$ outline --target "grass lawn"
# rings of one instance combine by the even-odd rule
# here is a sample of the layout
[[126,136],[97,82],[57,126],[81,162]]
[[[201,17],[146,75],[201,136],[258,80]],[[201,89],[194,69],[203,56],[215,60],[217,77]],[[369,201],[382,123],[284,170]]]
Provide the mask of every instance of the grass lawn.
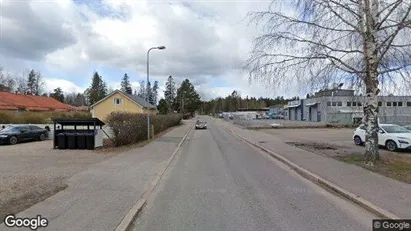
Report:
[[364,155],[353,154],[345,156],[335,156],[334,158],[342,161],[348,163],[357,165],[369,170],[391,178],[407,183],[411,183],[411,154],[407,153],[402,153],[398,154],[388,154],[380,155],[380,160],[377,161],[374,167],[369,166],[364,164]]

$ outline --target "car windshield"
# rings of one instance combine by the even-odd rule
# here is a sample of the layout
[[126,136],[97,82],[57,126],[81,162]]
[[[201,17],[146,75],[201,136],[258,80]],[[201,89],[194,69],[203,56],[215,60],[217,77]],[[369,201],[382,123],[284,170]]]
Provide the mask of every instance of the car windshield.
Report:
[[410,133],[411,131],[410,131],[403,127],[395,125],[389,125],[385,126],[381,126],[381,128],[385,130],[388,133]]
[[203,121],[197,121],[197,124],[205,124],[207,122]]

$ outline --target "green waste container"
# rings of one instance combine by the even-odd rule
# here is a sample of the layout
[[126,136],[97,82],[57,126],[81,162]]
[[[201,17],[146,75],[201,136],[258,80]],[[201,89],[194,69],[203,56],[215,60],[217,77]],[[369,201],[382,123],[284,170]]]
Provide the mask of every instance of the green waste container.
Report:
[[58,149],[67,149],[66,134],[64,133],[60,133],[56,135],[57,139],[57,143]]
[[87,145],[86,147],[86,138],[85,133],[77,133],[76,136],[77,144],[77,148],[80,149],[86,149]]
[[76,149],[76,133],[66,133],[67,139],[67,148],[70,149]]
[[86,148],[89,150],[93,150],[95,145],[94,144],[94,133],[86,133],[85,136],[86,134],[85,138],[86,136]]

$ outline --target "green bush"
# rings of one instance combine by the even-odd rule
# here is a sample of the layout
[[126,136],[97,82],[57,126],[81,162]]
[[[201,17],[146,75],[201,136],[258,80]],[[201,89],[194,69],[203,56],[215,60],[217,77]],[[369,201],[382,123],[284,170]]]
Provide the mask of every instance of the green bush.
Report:
[[3,124],[45,124],[52,123],[51,118],[91,118],[91,114],[88,112],[28,112],[0,111],[0,123]]
[[[139,142],[147,139],[147,115],[138,113],[114,112],[109,115],[107,119],[107,125],[112,129],[113,139],[115,146],[119,146],[131,144]],[[169,115],[150,115],[150,124],[154,125],[154,133],[156,134],[180,123],[183,117],[179,114],[171,114]]]

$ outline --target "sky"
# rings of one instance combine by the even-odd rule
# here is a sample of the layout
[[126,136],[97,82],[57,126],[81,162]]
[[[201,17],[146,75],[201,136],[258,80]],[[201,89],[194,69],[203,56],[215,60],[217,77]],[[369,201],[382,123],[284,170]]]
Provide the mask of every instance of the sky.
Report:
[[138,89],[139,82],[146,79],[147,50],[151,47],[166,46],[166,50],[151,50],[150,55],[150,82],[159,81],[160,89],[164,89],[164,84],[168,76],[173,76],[178,84],[188,77],[204,100],[220,96],[225,97],[236,89],[242,96],[273,97],[277,95],[291,95],[299,93],[282,90],[273,90],[261,82],[249,81],[246,71],[242,68],[251,50],[253,40],[259,33],[246,17],[248,12],[268,9],[269,1],[161,1],[153,0],[149,1],[137,0],[130,1],[110,0],[1,0],[1,15],[0,66],[11,73],[23,73],[31,68],[41,72],[45,82],[45,90],[51,92],[54,88],[61,87],[64,92],[82,92],[90,85],[93,72],[97,71],[113,90],[119,88],[124,73],[129,74],[134,89]]
[[150,82],[159,81],[160,89],[159,99],[163,97],[164,84],[169,75],[173,76],[178,85],[187,77],[205,101],[220,96],[225,97],[235,90],[245,97],[305,96],[312,89],[306,89],[298,83],[291,83],[286,86],[274,88],[263,82],[249,81],[248,74],[243,68],[253,46],[253,40],[263,33],[246,17],[249,12],[267,10],[272,1],[260,0],[197,0],[193,1],[159,0],[0,0],[0,67],[9,72],[22,75],[32,69],[40,71],[44,79],[46,92],[52,92],[54,88],[61,87],[65,93],[82,92],[90,85],[93,72],[97,71],[112,90],[120,88],[121,79],[126,72],[130,76],[133,88],[137,90],[141,81],[146,79],[147,50],[152,47],[166,46],[166,50],[151,50],[150,55]]

